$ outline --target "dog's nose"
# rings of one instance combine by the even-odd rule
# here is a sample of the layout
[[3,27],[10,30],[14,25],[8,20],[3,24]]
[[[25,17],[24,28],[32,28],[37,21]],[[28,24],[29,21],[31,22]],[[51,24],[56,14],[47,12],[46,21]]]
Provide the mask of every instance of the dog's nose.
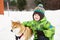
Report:
[[10,31],[13,32],[13,30]]

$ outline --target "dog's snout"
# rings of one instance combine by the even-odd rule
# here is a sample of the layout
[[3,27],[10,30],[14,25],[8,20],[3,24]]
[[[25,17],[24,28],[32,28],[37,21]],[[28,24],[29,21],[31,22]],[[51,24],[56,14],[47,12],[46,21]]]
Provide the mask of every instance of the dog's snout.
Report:
[[13,32],[13,30],[10,31]]

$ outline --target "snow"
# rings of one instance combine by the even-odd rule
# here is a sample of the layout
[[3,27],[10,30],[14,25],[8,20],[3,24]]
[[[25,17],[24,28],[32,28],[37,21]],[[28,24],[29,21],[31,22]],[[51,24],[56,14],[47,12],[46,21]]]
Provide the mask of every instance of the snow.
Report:
[[[16,21],[21,21],[19,22],[28,21],[32,20],[32,17],[33,11],[27,11],[29,12],[25,11],[20,11],[22,12],[18,11],[4,11],[4,15],[0,15],[0,40],[15,40],[15,35],[14,37],[15,34],[10,31],[11,29],[11,20]],[[48,21],[50,21],[52,25],[54,25],[56,29],[55,33],[54,40],[59,40],[60,38],[59,39],[60,35],[60,31],[59,33],[60,25],[60,10],[56,10],[52,11],[53,10],[47,10],[45,13],[45,15]]]

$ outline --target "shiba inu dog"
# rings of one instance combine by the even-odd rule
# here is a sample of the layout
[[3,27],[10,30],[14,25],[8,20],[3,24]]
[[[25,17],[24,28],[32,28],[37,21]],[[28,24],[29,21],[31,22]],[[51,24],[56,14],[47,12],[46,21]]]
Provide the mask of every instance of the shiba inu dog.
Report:
[[29,40],[30,37],[31,39],[32,34],[32,30],[27,27],[23,26],[20,22],[13,22],[12,20],[12,27],[11,32],[14,32],[15,34],[16,40]]

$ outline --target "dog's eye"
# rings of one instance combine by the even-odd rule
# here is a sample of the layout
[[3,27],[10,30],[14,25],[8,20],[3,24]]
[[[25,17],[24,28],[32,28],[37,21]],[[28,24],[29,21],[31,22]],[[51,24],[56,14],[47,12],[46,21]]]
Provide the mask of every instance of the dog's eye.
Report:
[[16,28],[16,27],[15,26],[15,28]]
[[13,28],[18,28],[16,26]]

